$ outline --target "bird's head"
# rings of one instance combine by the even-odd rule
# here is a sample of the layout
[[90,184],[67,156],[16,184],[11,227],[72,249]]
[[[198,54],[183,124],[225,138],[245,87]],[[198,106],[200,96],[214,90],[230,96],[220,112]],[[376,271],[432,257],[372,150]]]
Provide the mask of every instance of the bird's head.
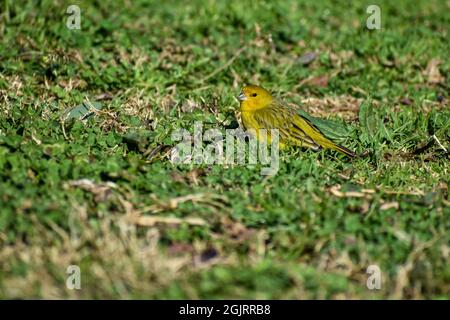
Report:
[[254,85],[248,85],[243,88],[241,94],[237,98],[240,102],[242,112],[243,111],[253,111],[267,107],[271,103],[273,99],[270,93],[262,87]]

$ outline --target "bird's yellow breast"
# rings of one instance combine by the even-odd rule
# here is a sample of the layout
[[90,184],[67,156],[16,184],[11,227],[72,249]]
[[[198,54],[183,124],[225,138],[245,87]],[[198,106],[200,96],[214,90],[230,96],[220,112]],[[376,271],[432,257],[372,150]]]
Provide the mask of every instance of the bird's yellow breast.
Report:
[[260,129],[261,127],[259,123],[255,120],[254,116],[254,112],[250,111],[243,111],[242,109],[241,114],[243,124],[246,129]]
[[[245,111],[241,109],[241,118],[244,126],[246,130],[253,129],[255,130],[254,134],[259,141],[266,140],[267,143],[270,144],[272,143],[271,134],[270,130],[268,130],[269,128],[264,127],[261,123],[256,120],[254,116],[255,112],[253,111]],[[261,135],[259,129],[266,129],[266,135],[264,135],[265,139]],[[279,141],[279,147],[283,149],[285,147],[285,143]]]

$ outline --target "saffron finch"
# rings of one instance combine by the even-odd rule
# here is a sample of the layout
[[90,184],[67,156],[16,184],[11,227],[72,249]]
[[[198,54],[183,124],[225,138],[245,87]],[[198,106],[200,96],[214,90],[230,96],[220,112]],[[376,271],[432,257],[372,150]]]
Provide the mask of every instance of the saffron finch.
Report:
[[270,129],[279,129],[279,144],[281,148],[291,145],[310,148],[314,150],[319,150],[323,148],[331,149],[335,150],[352,158],[356,156],[354,152],[332,141],[323,134],[319,128],[294,108],[277,101],[267,90],[259,86],[251,85],[244,87],[239,97],[242,121],[246,129],[255,129],[257,138],[261,139],[259,133],[259,129],[267,129],[267,139],[270,143]]

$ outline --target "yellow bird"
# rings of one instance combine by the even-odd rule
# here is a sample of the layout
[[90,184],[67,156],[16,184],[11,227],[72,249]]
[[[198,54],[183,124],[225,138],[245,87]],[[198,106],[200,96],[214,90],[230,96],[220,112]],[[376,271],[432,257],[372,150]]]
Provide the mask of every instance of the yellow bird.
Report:
[[267,140],[270,142],[270,129],[279,129],[280,149],[288,145],[292,145],[310,148],[314,150],[319,150],[322,148],[332,149],[342,153],[352,158],[356,156],[354,152],[346,148],[335,143],[329,139],[313,124],[308,120],[299,114],[295,109],[280,102],[274,99],[268,91],[261,87],[253,85],[249,85],[244,87],[239,97],[243,126],[247,129],[255,129],[257,138],[261,140],[258,129],[267,129]]

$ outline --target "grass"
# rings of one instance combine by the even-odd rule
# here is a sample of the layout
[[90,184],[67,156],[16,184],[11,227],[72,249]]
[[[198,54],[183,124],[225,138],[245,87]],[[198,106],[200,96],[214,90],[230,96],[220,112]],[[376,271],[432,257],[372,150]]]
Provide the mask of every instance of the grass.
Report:
[[[302,2],[179,1],[77,1],[81,9],[81,30],[66,29],[66,9],[73,1],[6,1],[1,4],[0,23],[0,298],[213,298],[448,299],[450,290],[450,218],[448,155],[450,133],[449,82],[449,4],[444,1],[375,1],[381,8],[382,30],[368,30],[365,26],[369,1],[341,4],[326,0]],[[366,155],[351,161],[333,152],[295,149],[281,152],[279,173],[271,177],[260,176],[260,166],[174,165],[169,160],[172,131],[181,127],[192,131],[194,121],[203,121],[205,128],[228,129],[239,117],[236,96],[245,83],[261,84],[283,100],[296,104],[313,115],[348,123],[349,132],[342,144]],[[101,103],[102,109],[86,119],[62,121],[67,110],[87,101]],[[381,290],[369,290],[366,286],[368,265],[378,265],[383,273]],[[66,289],[67,266],[78,265],[81,270],[81,290]]]

